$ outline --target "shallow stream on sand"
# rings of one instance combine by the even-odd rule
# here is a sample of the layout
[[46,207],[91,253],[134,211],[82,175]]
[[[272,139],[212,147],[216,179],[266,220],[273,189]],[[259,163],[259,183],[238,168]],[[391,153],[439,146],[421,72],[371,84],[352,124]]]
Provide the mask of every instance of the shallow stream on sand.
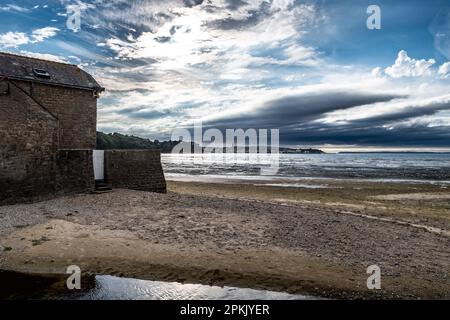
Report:
[[102,275],[93,276],[82,279],[82,285],[80,290],[68,290],[63,279],[58,281],[45,277],[25,275],[8,272],[0,272],[1,287],[0,292],[0,299],[65,299],[88,300],[200,300],[294,300],[317,299],[316,297],[263,290],[257,290],[248,288],[222,287],[197,284],[185,284],[174,282],[153,281]]

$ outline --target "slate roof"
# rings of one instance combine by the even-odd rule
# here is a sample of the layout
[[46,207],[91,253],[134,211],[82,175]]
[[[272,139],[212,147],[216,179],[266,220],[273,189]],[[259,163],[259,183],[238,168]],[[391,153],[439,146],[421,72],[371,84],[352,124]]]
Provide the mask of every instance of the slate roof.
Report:
[[[51,85],[70,87],[89,90],[103,91],[104,90],[96,81],[92,76],[75,65],[51,61],[1,52],[0,53],[0,76],[5,76],[12,80],[33,81],[31,82],[45,83]],[[49,78],[37,76],[33,69],[45,70],[50,76]]]

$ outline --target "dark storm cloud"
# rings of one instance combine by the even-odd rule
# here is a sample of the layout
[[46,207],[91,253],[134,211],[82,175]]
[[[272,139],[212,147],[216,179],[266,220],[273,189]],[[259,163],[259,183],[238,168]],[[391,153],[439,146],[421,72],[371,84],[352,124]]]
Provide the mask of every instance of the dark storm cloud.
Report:
[[389,113],[375,116],[369,117],[359,120],[353,122],[354,124],[365,125],[380,125],[409,119],[414,118],[433,115],[440,111],[450,110],[450,102],[444,102],[442,103],[437,103],[431,104],[424,106],[411,106],[399,111],[393,113]]
[[431,127],[424,125],[417,124],[393,128],[387,128],[379,126],[358,126],[354,125],[338,125],[334,126],[328,125],[313,126],[301,128],[280,128],[281,144],[305,144],[309,145],[322,144],[372,146],[401,147],[415,146],[428,147],[450,147],[450,130],[445,126]]
[[136,108],[128,108],[122,109],[116,113],[123,115],[126,115],[131,118],[134,119],[147,119],[145,120],[159,119],[171,116],[179,116],[180,114],[179,112],[175,111],[169,111],[145,110],[145,108],[144,107],[138,108],[134,107]]
[[381,102],[384,102],[403,97],[398,95],[386,95],[362,93],[330,92],[328,93],[319,93],[305,94],[285,97],[267,102],[264,106],[258,109],[252,114],[245,115],[245,117],[234,117],[213,122],[211,125],[216,126],[226,126],[231,128],[236,124],[240,127],[254,127],[275,128],[312,121],[319,118],[328,112]]
[[324,94],[311,94],[286,97],[268,102],[261,108],[251,113],[236,117],[227,118],[204,124],[205,127],[215,127],[222,130],[240,128],[276,128],[280,129],[280,141],[281,145],[298,144],[312,145],[317,144],[353,144],[363,146],[374,146],[379,145],[396,147],[409,146],[450,147],[450,131],[447,126],[429,126],[415,123],[398,125],[401,121],[428,115],[433,115],[440,111],[450,110],[450,103],[432,103],[420,107],[412,105],[394,113],[374,116],[345,123],[325,123],[314,121],[323,117],[326,113],[338,110],[342,110],[364,105],[368,106],[380,102],[385,102],[404,97],[395,95],[380,95],[357,93],[332,92]]

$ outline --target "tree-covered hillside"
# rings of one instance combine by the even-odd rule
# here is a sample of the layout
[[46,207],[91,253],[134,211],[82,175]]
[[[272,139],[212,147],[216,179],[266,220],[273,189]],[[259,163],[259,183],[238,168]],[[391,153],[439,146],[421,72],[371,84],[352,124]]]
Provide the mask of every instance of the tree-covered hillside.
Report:
[[97,132],[97,150],[120,149],[160,149],[162,153],[167,153],[171,152],[172,148],[180,142],[178,141],[165,141],[161,142],[157,140],[152,141],[149,139],[141,138],[136,136],[130,135],[125,135],[118,133],[112,133],[106,134],[102,132]]
[[[102,132],[97,132],[97,150],[120,149],[160,149],[162,153],[170,153],[174,147],[182,141],[171,141],[173,140],[165,141],[152,140],[130,135],[126,135],[118,133],[106,134]],[[308,154],[319,154],[324,153],[323,150],[310,148],[293,148],[279,147],[279,153]],[[194,152],[194,147],[196,144],[192,142],[186,142],[185,149],[188,150],[190,144],[191,152]],[[223,148],[223,153],[230,152],[227,148]],[[244,152],[249,153],[249,147],[247,145]],[[234,152],[238,152],[236,147],[234,147]],[[268,150],[269,154],[270,150]]]

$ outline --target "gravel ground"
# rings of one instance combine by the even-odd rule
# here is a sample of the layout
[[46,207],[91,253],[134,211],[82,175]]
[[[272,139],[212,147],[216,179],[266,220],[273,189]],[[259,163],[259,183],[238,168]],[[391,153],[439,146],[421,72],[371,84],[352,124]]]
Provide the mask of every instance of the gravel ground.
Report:
[[373,264],[379,265],[384,276],[401,276],[423,280],[431,285],[438,284],[448,287],[443,295],[449,298],[450,286],[449,272],[450,264],[450,237],[429,232],[422,229],[349,215],[332,208],[291,205],[283,205],[251,200],[224,199],[217,197],[174,193],[158,194],[127,190],[116,190],[112,193],[71,196],[38,203],[0,207],[0,237],[15,230],[54,219],[60,219],[83,225],[96,225],[103,229],[131,231],[141,239],[152,243],[169,244],[181,244],[199,249],[205,246],[214,247],[221,251],[233,250],[241,248],[251,249],[278,248],[299,252],[360,271]]

